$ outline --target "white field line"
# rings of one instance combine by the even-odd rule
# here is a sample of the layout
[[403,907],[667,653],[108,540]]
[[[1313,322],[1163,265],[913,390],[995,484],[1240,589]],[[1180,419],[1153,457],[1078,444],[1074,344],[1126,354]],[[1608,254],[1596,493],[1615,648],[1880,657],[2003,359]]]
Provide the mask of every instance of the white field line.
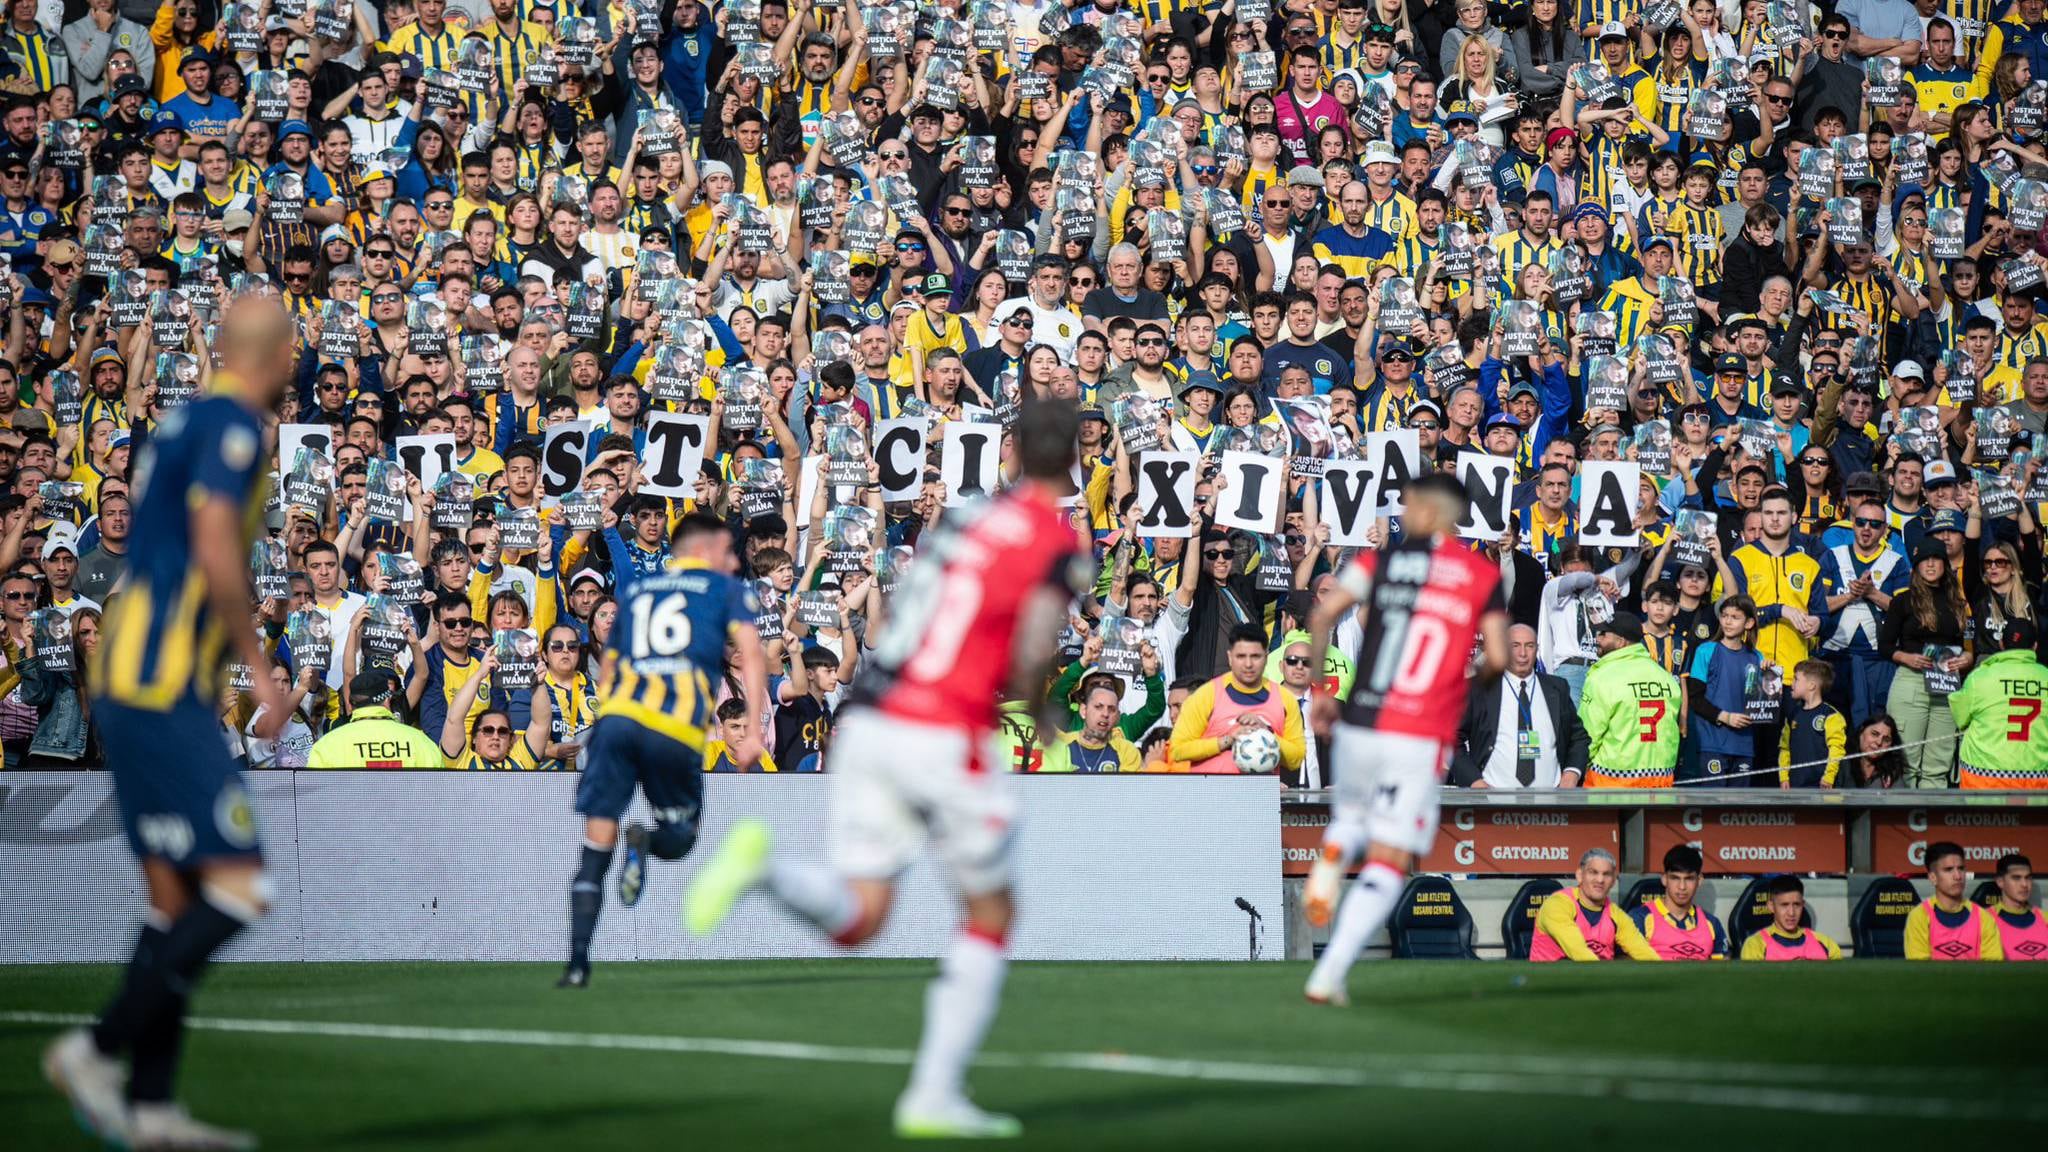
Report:
[[[1679,1106],[1744,1107],[1781,1112],[1839,1116],[1881,1116],[1916,1119],[1979,1119],[1987,1113],[1984,1098],[1922,1097],[1730,1082],[1719,1065],[1667,1062],[1672,1070],[1685,1069],[1686,1078],[1659,1078],[1654,1060],[1627,1072],[1591,1071],[1585,1061],[1564,1055],[1549,1061],[1549,1071],[1483,1069],[1495,1059],[1479,1052],[1467,1057],[1390,1058],[1371,1067],[1168,1058],[1114,1053],[999,1053],[985,1053],[977,1063],[985,1067],[1059,1070],[1195,1081],[1620,1100]],[[911,1050],[724,1038],[366,1024],[325,1021],[196,1017],[187,1022],[191,1029],[225,1033],[446,1044],[599,1050],[735,1057],[798,1062],[908,1067],[915,1057]],[[0,1023],[62,1027],[89,1024],[93,1018],[82,1014],[0,1011]],[[2048,1104],[2024,1104],[1998,1112],[2015,1119],[2048,1120]],[[1889,1069],[1922,1085],[1951,1082],[1947,1075]],[[1766,1077],[1769,1065],[1738,1065],[1738,1081]],[[1842,1067],[1837,1078],[1852,1084],[1864,1071]],[[1528,1058],[1510,1058],[1512,1068],[1526,1068]]]

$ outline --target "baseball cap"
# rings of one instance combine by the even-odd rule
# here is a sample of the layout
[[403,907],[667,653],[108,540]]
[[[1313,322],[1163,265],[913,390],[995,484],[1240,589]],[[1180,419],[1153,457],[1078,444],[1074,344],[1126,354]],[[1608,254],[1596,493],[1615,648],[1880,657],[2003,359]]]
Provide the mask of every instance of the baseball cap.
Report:
[[1925,464],[1923,487],[1931,488],[1937,485],[1953,484],[1958,482],[1958,476],[1954,466],[1944,459],[1938,459]]
[[132,442],[130,433],[124,430],[116,433],[109,444],[109,451],[117,450],[130,447]]
[[138,74],[127,74],[116,81],[111,90],[111,95],[114,100],[130,94],[146,94],[148,85]]
[[120,353],[111,347],[102,347],[94,352],[90,359],[90,367],[96,367],[102,363],[113,363],[119,365],[126,363]]
[[1740,355],[1729,353],[1716,357],[1713,364],[1715,374],[1747,374],[1747,363]]
[[1608,622],[1598,628],[1598,634],[1619,636],[1626,643],[1641,643],[1644,638],[1643,624],[1639,618],[1631,613],[1617,612]]
[[50,560],[58,551],[71,552],[75,558],[78,554],[74,536],[69,532],[54,529],[44,543],[40,551],[40,558],[45,561]]
[[1865,471],[1850,474],[1844,480],[1844,491],[1849,494],[1860,493],[1876,494],[1881,491],[1881,485],[1875,473]]
[[1325,187],[1325,181],[1319,169],[1305,164],[1296,166],[1288,172],[1287,183],[1291,186],[1308,186],[1320,188]]
[[1902,361],[1893,368],[1891,374],[1896,377],[1904,379],[1925,380],[1924,370],[1918,362],[1910,359]]
[[1392,341],[1380,352],[1379,357],[1381,361],[1396,359],[1414,360],[1416,356],[1409,340],[1401,338]]
[[1652,248],[1660,246],[1675,250],[1675,246],[1671,237],[1663,234],[1657,234],[1644,241],[1640,249],[1645,252]]
[[1768,324],[1758,315],[1751,313],[1744,313],[1730,317],[1723,326],[1731,333],[1738,330],[1749,327],[1755,327],[1768,330]]
[[294,119],[285,121],[279,127],[277,139],[281,142],[285,139],[295,134],[310,137],[311,133],[309,126],[303,121]]
[[195,48],[184,55],[179,64],[180,71],[187,66],[196,63],[202,63],[211,67],[218,63],[216,59],[209,51],[202,48]]
[[160,110],[151,119],[149,135],[153,136],[164,131],[177,131],[183,134],[185,127],[183,119],[176,111]]
[[1461,120],[1474,125],[1478,124],[1478,117],[1472,108],[1467,102],[1460,100],[1452,103],[1446,110],[1445,123],[1446,127]]
[[1619,39],[1626,41],[1630,38],[1625,26],[1621,21],[1609,21],[1600,26],[1596,41],[1604,41],[1610,39]]
[[1511,400],[1522,395],[1527,395],[1534,398],[1541,399],[1540,393],[1533,383],[1526,380],[1519,380],[1508,390],[1507,399]]
[[1805,390],[1796,380],[1788,376],[1775,379],[1771,391],[1771,396],[1790,395],[1794,396],[1803,395]]
[[1954,532],[1960,534],[1965,532],[1965,515],[1958,509],[1943,509],[1932,515],[1927,531],[1929,535],[1945,532]]
[[922,291],[927,295],[949,294],[951,290],[950,280],[944,273],[932,272],[924,277],[922,283]]
[[1922,561],[1932,559],[1946,560],[1948,554],[1946,546],[1929,535],[1921,538],[1912,548],[1912,561],[1917,564]]
[[1388,141],[1374,140],[1368,144],[1364,156],[1364,164],[1369,165],[1379,163],[1399,165],[1399,158]]
[[593,583],[601,588],[606,585],[606,577],[594,568],[585,567],[577,570],[571,577],[569,583],[572,590],[582,583]]
[[245,232],[254,222],[253,214],[244,209],[230,209],[223,213],[222,223],[224,231],[230,233]]
[[1522,428],[1521,423],[1512,415],[1502,411],[1487,420],[1486,427],[1487,432],[1503,427],[1514,430],[1519,433]]
[[396,678],[388,671],[380,668],[374,668],[357,674],[349,681],[350,699],[354,707],[358,709],[368,706],[385,707],[391,703],[396,689]]
[[77,244],[70,240],[59,240],[52,243],[44,259],[45,266],[61,266],[68,265],[80,258],[81,251]]

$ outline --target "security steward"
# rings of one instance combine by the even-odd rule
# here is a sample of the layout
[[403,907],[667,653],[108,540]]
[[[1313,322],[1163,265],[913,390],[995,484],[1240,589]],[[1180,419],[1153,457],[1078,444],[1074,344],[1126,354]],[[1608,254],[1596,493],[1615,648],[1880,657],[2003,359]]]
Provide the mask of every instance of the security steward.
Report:
[[396,719],[391,706],[399,686],[397,679],[386,670],[374,669],[356,674],[349,686],[354,707],[349,720],[322,737],[309,752],[309,769],[439,769],[446,766],[439,747],[423,732]]

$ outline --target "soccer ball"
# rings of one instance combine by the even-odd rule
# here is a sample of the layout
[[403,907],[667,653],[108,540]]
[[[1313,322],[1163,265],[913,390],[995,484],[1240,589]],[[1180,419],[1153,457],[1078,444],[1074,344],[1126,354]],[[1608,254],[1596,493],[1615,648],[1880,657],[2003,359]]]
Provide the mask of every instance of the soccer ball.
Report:
[[1233,754],[1236,765],[1241,772],[1255,774],[1272,773],[1280,762],[1280,748],[1277,737],[1271,730],[1263,728],[1251,728],[1241,733],[1233,742]]

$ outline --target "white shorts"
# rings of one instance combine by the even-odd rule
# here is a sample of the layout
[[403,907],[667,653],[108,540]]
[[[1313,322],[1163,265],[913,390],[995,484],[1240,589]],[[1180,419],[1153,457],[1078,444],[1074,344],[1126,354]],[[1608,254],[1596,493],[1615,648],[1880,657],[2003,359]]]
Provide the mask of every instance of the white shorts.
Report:
[[848,712],[834,727],[828,768],[832,783],[829,843],[831,862],[844,875],[860,879],[893,879],[913,861],[929,837],[951,882],[966,897],[1006,890],[1011,884],[1011,848],[1017,820],[1016,793],[1008,771],[1009,759],[992,732],[983,736],[983,747],[973,749],[968,731],[901,720],[865,707]]
[[1336,769],[1334,821],[1364,823],[1371,844],[1396,848],[1422,856],[1430,850],[1439,825],[1439,802],[1442,773],[1449,747],[1432,739],[1339,724],[1333,732],[1332,756]]

